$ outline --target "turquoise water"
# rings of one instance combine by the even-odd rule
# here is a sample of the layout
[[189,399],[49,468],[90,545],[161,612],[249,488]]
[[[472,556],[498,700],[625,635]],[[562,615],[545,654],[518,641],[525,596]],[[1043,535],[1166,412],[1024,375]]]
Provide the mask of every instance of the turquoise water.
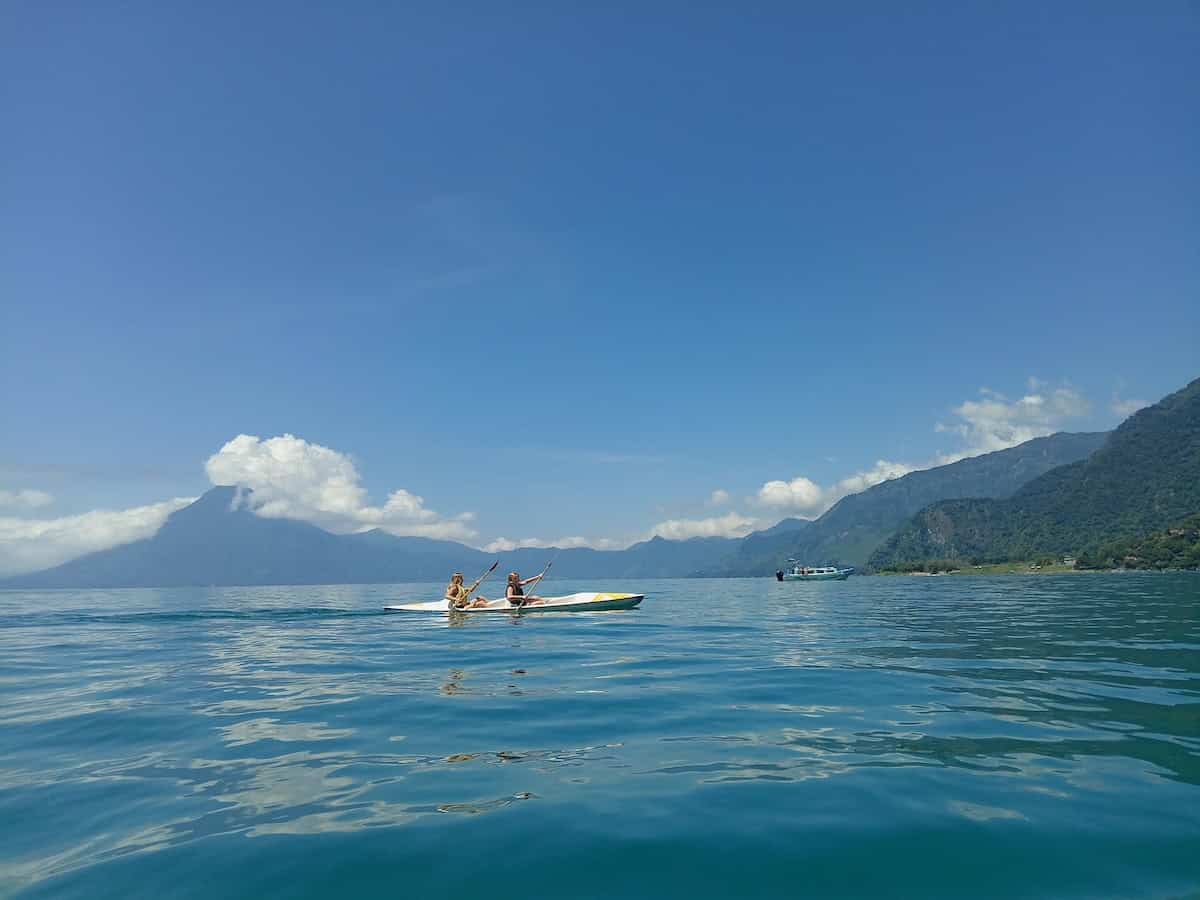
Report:
[[929,897],[1186,897],[1200,893],[1200,576],[1150,575],[864,578],[813,584],[752,580],[555,584],[556,590],[637,589],[648,597],[635,612],[461,618],[381,614],[384,602],[434,596],[438,585],[0,593],[0,895],[71,897],[596,897],[862,896]]

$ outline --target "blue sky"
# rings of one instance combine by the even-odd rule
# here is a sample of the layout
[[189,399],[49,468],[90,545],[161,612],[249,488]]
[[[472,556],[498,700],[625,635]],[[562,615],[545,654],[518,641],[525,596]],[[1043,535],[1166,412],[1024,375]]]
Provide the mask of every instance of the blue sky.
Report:
[[[478,545],[502,536],[633,540],[665,521],[816,513],[821,503],[763,504],[764,484],[804,478],[825,489],[885,461],[910,466],[985,448],[996,434],[1109,428],[1120,420],[1113,401],[1153,401],[1200,374],[1200,120],[1200,17],[1194,4],[1163,2],[1141,9],[1128,4],[881,4],[850,11],[783,4],[738,12],[671,4],[614,6],[355,4],[352,11],[277,5],[9,5],[0,45],[5,140],[0,148],[0,502],[0,516],[40,521],[197,495],[211,483],[203,464],[237,435],[298,437],[291,464],[316,444],[353,458],[360,507],[378,509],[399,488],[425,499],[415,523],[460,521]],[[262,469],[262,446],[242,460],[277,490],[282,507],[335,528],[358,524],[313,506],[295,472]],[[18,501],[19,491],[39,491],[53,500]]]

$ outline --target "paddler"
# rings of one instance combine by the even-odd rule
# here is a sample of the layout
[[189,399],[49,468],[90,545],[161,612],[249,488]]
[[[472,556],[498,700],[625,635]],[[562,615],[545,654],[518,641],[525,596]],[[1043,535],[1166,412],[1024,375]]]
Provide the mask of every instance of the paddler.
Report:
[[509,573],[507,580],[506,597],[512,606],[521,606],[544,602],[544,598],[535,596],[524,596],[523,586],[537,580],[539,576],[534,576],[523,581],[517,572],[513,571]]
[[470,588],[466,588],[463,583],[464,579],[462,573],[457,572],[452,575],[450,582],[445,590],[444,597],[452,608],[461,609],[486,606],[488,600],[481,595],[470,601],[470,596],[482,581],[482,576],[473,583]]

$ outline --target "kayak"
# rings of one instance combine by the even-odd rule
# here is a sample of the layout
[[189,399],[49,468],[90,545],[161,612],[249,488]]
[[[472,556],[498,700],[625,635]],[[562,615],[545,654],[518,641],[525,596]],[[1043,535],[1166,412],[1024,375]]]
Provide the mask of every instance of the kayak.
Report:
[[[597,592],[582,592],[563,596],[544,598],[543,602],[514,606],[505,598],[489,601],[486,606],[465,608],[454,612],[472,613],[555,612],[618,610],[635,608],[644,599],[644,595],[621,593]],[[443,600],[384,606],[384,610],[391,612],[450,612],[448,600]]]

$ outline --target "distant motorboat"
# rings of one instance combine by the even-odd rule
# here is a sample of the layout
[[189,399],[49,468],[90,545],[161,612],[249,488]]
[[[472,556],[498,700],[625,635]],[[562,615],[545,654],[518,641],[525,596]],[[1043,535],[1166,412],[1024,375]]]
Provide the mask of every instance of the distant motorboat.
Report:
[[846,580],[854,571],[854,567],[821,566],[815,567],[802,565],[789,560],[792,565],[788,570],[779,570],[775,573],[778,581],[797,581]]

